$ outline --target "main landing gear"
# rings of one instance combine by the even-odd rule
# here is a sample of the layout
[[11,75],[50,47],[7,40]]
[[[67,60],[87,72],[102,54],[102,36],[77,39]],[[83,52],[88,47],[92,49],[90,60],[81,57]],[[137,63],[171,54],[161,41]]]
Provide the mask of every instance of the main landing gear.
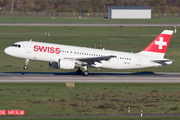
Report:
[[28,68],[27,64],[28,66],[29,60],[30,59],[26,59],[25,62],[25,66],[22,68],[26,70]]
[[82,75],[82,71],[79,67],[77,71],[76,70],[77,75]]
[[89,74],[89,72],[88,71],[84,71],[83,74],[84,76],[88,76]]
[[81,75],[88,76],[89,74],[89,72],[87,70],[87,66],[82,67],[84,68],[84,69],[83,73],[82,71],[79,67],[78,70],[76,71],[77,75]]

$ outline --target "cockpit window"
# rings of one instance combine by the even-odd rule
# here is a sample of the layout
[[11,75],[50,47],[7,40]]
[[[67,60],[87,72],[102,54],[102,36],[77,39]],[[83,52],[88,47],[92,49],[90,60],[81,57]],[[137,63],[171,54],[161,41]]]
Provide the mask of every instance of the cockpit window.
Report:
[[16,47],[21,48],[21,45],[17,44],[13,44],[12,46]]

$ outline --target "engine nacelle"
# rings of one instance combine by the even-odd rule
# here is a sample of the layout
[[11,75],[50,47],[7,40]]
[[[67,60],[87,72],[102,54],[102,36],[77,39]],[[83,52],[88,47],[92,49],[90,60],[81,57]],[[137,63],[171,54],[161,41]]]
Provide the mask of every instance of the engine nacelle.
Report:
[[57,68],[66,69],[74,69],[75,67],[75,61],[74,60],[66,59],[59,59],[57,64],[57,62],[49,62],[49,66],[53,68]]

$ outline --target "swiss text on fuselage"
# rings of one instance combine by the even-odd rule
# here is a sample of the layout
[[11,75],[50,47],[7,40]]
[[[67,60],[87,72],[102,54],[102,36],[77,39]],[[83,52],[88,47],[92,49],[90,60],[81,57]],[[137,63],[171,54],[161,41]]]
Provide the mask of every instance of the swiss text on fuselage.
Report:
[[54,54],[52,53],[60,54],[60,48],[56,47],[50,47],[46,46],[34,45],[34,51],[36,52],[40,51],[39,52],[51,53]]

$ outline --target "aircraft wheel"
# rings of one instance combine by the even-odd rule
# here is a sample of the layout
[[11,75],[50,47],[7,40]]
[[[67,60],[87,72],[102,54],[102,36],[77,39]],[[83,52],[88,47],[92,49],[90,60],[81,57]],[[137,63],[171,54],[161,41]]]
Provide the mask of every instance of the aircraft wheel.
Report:
[[83,74],[84,76],[88,76],[89,74],[89,72],[88,71],[84,71]]
[[26,70],[28,67],[26,65],[22,68]]
[[78,70],[76,71],[77,75],[82,75],[82,70]]

